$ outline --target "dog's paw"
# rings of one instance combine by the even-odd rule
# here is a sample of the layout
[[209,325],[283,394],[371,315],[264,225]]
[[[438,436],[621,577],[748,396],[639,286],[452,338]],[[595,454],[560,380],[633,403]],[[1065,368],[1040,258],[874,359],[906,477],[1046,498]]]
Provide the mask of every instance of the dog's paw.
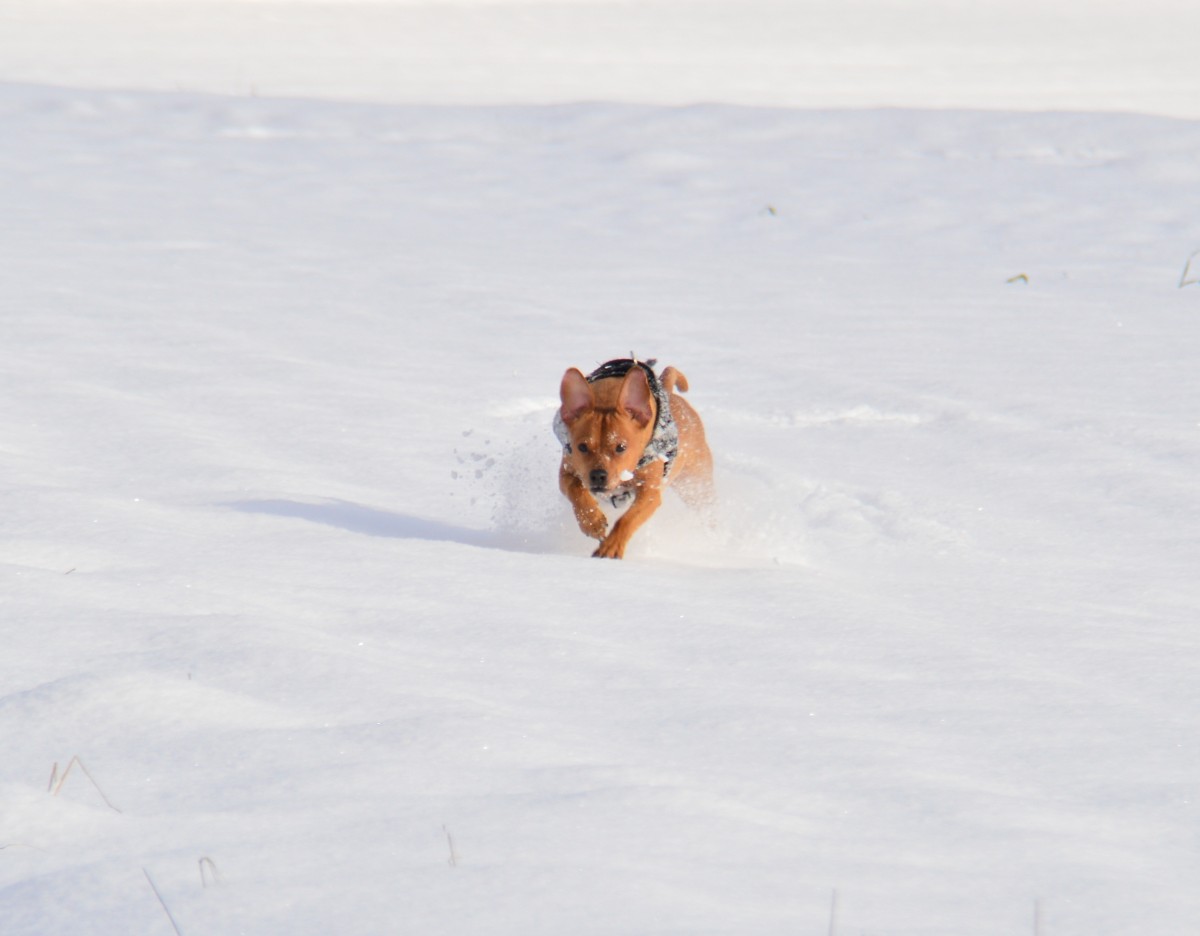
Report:
[[581,531],[588,537],[600,540],[604,540],[607,534],[608,526],[608,520],[598,507],[592,507],[589,511],[577,513],[576,518]]
[[626,541],[624,538],[617,536],[608,536],[602,540],[599,546],[592,554],[594,558],[601,558],[622,559],[625,551]]

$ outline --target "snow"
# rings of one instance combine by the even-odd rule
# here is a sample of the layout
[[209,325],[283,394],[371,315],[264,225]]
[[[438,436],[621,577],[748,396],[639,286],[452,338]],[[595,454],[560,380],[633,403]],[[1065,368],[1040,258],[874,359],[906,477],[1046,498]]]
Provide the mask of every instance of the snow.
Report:
[[[1179,50],[1196,15],[1183,7],[1059,4],[1022,8],[877,1],[791,7],[752,68],[755,19],[731,2],[475,4],[104,3],[0,4],[0,255],[4,256],[0,556],[0,919],[4,935],[213,933],[638,934],[846,933],[1103,935],[1189,932],[1200,916],[1198,790],[1200,466],[1198,287],[1177,285],[1200,236],[1196,68]],[[634,352],[685,371],[715,454],[720,511],[713,530],[670,498],[619,562],[595,562],[556,486],[558,447],[550,428],[560,374]],[[460,42],[446,54],[377,67],[415,18]],[[552,24],[575,45],[506,71]],[[814,46],[843,67],[802,90],[794,78]],[[829,18],[824,43],[798,29],[799,11]],[[271,21],[290,44],[235,25]],[[1039,27],[1054,18],[1089,29],[1066,36]],[[645,17],[695,28],[650,34]]]
[[1196,67],[1194,38],[1200,31],[1200,6],[1190,0],[707,0],[35,0],[0,0],[0,70],[8,80],[79,87],[144,88],[421,104],[522,104],[603,100],[668,105],[714,102],[807,108],[872,106],[1141,112],[1200,119],[1200,69]]

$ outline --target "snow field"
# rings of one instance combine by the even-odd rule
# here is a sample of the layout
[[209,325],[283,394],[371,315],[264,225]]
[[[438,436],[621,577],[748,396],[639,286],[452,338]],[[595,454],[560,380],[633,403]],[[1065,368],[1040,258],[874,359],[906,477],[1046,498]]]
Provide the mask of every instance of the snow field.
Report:
[[[184,933],[786,933],[826,930],[831,890],[839,889],[839,932],[923,934],[1027,932],[1037,898],[1046,935],[1183,933],[1196,918],[1196,470],[1200,465],[1195,290],[1175,288],[1185,259],[1198,243],[1194,122],[1131,116],[580,105],[440,108],[8,86],[0,87],[5,277],[2,466],[5,651],[0,661],[0,914],[6,934],[161,934],[169,926],[146,871]],[[715,451],[722,502],[715,531],[670,503],[620,563],[593,563],[556,490],[551,415],[560,372],[633,350],[685,370]],[[78,769],[51,796],[45,780],[77,754],[118,813]]]
[[892,0],[737,0],[500,0],[20,0],[0,0],[0,74],[7,81],[54,85],[444,105],[521,105],[602,100],[673,106],[715,101],[750,106],[1134,112],[1200,118],[1200,79],[1192,39],[1200,28],[1200,7],[1188,0]]

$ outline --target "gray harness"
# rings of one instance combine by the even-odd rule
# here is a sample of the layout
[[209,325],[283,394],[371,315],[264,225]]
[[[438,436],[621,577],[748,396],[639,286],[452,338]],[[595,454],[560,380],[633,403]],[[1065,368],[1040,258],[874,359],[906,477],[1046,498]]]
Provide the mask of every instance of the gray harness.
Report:
[[[664,480],[668,475],[678,451],[679,439],[678,428],[671,414],[669,396],[653,369],[656,360],[639,361],[635,359],[616,359],[603,364],[586,378],[589,384],[602,379],[625,376],[635,366],[640,367],[646,375],[649,387],[656,402],[656,414],[653,434],[636,466],[639,470],[657,460],[664,461],[663,472]],[[569,431],[559,409],[555,414],[553,425],[554,433],[566,452],[570,452],[571,446]],[[631,489],[622,489],[611,497],[613,507],[620,507],[634,495]]]

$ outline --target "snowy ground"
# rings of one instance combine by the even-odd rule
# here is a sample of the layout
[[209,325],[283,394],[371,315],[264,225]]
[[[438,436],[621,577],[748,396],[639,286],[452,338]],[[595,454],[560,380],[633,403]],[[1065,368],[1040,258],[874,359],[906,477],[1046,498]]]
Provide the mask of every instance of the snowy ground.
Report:
[[[428,104],[371,89],[370,54],[356,85],[310,92],[267,53],[257,70],[296,97],[221,95],[220,42],[208,46],[206,81],[177,82],[142,43],[121,51],[105,32],[84,57],[85,7],[64,3],[56,74],[30,74],[0,30],[1,484],[5,536],[0,545],[0,930],[7,936],[170,933],[203,934],[841,934],[1101,936],[1192,933],[1200,916],[1200,632],[1200,494],[1200,286],[1178,287],[1189,254],[1200,247],[1200,127],[1162,93],[1133,114],[988,112],[985,86],[959,82],[962,110],[880,109],[861,68],[819,109],[659,105],[626,93],[636,75],[591,78],[590,93],[497,107],[520,96],[477,75],[463,107],[432,64]],[[722,516],[712,532],[670,502],[620,563],[593,562],[555,487],[557,452],[549,427],[560,372],[634,350],[684,369],[716,452]],[[695,100],[747,103],[715,64]],[[322,47],[314,12],[273,4],[271,13]],[[5,3],[0,12],[32,38],[44,8]],[[526,9],[573,24],[601,7],[561,3]],[[696,6],[710,22],[743,28],[733,3]],[[348,25],[420,9],[349,7]],[[856,8],[876,26],[902,7],[879,0]],[[1105,90],[1082,66],[1071,85],[1082,101]],[[707,62],[722,45],[711,36],[680,45]],[[1144,87],[1177,86],[1166,54]],[[1095,34],[1121,48],[1129,14]],[[978,15],[927,34],[939,49]],[[487,17],[496,7],[441,7],[441,16]],[[188,47],[165,45],[155,54],[184,63]],[[199,17],[203,3],[159,6]],[[120,20],[134,38],[151,18]],[[620,48],[598,37],[597,59]]]

